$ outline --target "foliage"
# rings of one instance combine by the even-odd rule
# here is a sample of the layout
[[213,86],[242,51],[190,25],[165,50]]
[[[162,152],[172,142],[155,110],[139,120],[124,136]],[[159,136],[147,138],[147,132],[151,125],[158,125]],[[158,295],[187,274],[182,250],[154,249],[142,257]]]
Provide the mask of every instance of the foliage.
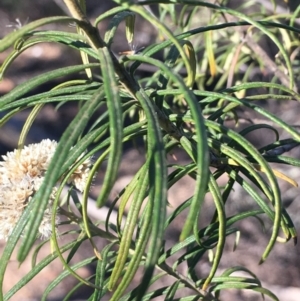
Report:
[[[28,204],[7,242],[0,264],[0,300],[7,300],[58,256],[65,269],[46,289],[43,299],[68,275],[74,275],[80,283],[65,299],[69,299],[80,285],[87,285],[94,289],[88,300],[98,300],[110,294],[110,300],[149,300],[161,295],[166,300],[218,300],[222,291],[231,288],[252,290],[277,300],[276,296],[262,286],[254,274],[242,267],[233,267],[216,276],[227,236],[235,234],[238,230],[235,223],[249,217],[259,217],[263,215],[274,224],[270,239],[261,258],[261,262],[266,260],[274,245],[281,229],[284,235],[283,241],[296,240],[296,231],[288,214],[283,207],[278,182],[278,177],[296,185],[294,181],[271,167],[271,161],[299,167],[300,161],[282,154],[300,143],[300,135],[293,127],[258,104],[260,100],[300,100],[294,80],[298,78],[296,61],[292,63],[291,58],[300,45],[296,37],[300,30],[293,26],[298,10],[289,15],[268,15],[258,0],[260,14],[250,12],[255,1],[243,1],[241,6],[233,9],[226,6],[226,0],[219,5],[193,0],[171,1],[115,1],[117,6],[97,17],[92,25],[85,15],[84,1],[64,0],[72,17],[51,17],[34,21],[5,36],[0,42],[0,52],[12,47],[1,67],[1,78],[21,53],[39,43],[51,42],[63,44],[81,55],[83,64],[65,67],[43,73],[18,86],[0,98],[1,125],[23,110],[31,108],[31,112],[20,136],[19,149],[23,147],[30,128],[42,107],[49,102],[56,103],[58,108],[68,102],[77,102],[79,110],[59,141],[42,185]],[[131,181],[110,204],[110,212],[118,210],[117,220],[111,219],[109,213],[103,228],[99,222],[92,222],[87,213],[88,193],[95,174],[107,162],[102,188],[96,201],[98,207],[106,205],[113,186],[116,181],[124,143],[138,140],[145,152],[145,161]],[[53,188],[60,182],[53,205],[51,242],[54,248],[53,253],[36,264],[35,259],[43,243],[36,248],[31,271],[4,295],[1,289],[8,262],[18,242],[18,261],[23,262],[32,248]],[[120,23],[126,22],[126,36],[129,46],[133,44],[135,19],[136,14],[157,29],[157,41],[136,53],[127,53],[118,57],[110,49]],[[67,205],[73,200],[78,208],[80,215],[68,206],[61,207],[60,195],[71,174],[81,164],[96,153],[101,155],[94,161],[81,201],[71,189],[65,201]],[[168,190],[185,176],[190,176],[195,182],[194,195],[167,213]],[[227,216],[225,208],[234,185],[240,185],[258,207]],[[56,214],[65,215],[69,223],[78,224],[77,237],[67,244],[59,247],[56,229]],[[239,122],[238,113],[242,110],[251,110],[260,115],[263,121],[238,132],[228,126],[228,121]],[[246,134],[264,128],[270,129],[276,136],[274,142],[259,149],[245,138]],[[204,227],[199,227],[199,219],[205,197],[210,192],[216,209],[211,222]],[[169,249],[165,243],[166,230],[183,215],[184,221],[179,240]],[[82,243],[87,240],[95,251],[95,255],[71,266],[70,261]],[[200,277],[195,269],[198,261],[209,253],[213,255],[209,274]],[[76,23],[77,32],[47,30],[42,28],[45,24]],[[272,60],[258,42],[266,37],[278,51],[276,62]],[[86,280],[75,273],[78,268],[92,263],[96,265],[95,274]],[[62,83],[48,91],[32,95],[31,92],[42,84],[60,78]],[[190,164],[171,161],[169,154],[176,153],[179,148],[189,157]],[[270,70],[272,81],[252,81],[254,71]],[[97,25],[108,18],[110,22],[104,37],[99,36]],[[142,63],[155,67],[155,71],[142,76],[139,70]],[[104,238],[107,242],[104,249],[96,250],[94,237]],[[143,267],[143,275],[136,287],[129,286],[137,272]],[[166,276],[173,285],[152,287]],[[227,184],[221,188],[217,181],[225,173],[228,178]],[[231,275],[237,271],[246,271],[249,276],[242,277]],[[279,128],[290,136],[283,140],[279,138]],[[181,272],[179,266],[186,264],[186,273]],[[185,288],[190,290],[183,297],[180,292]],[[67,260],[62,256],[68,251]],[[239,71],[246,66],[246,72]]]

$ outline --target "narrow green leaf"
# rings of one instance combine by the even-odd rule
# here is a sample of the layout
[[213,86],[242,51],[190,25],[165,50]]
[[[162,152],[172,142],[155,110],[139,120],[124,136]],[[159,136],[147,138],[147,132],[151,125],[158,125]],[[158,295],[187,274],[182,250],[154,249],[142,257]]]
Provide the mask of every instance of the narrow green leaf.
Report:
[[87,65],[80,65],[69,67],[60,68],[53,71],[46,72],[43,74],[35,77],[19,85],[10,92],[0,98],[0,110],[3,110],[4,106],[14,101],[24,95],[38,86],[44,83],[52,80],[58,77],[62,77],[70,74],[79,72],[83,70],[88,67],[92,68],[93,67],[98,67],[99,65],[95,63]]
[[[3,300],[6,301],[10,300],[12,296],[24,286],[44,268],[47,266],[58,257],[57,253],[53,251],[53,253],[47,256],[43,259],[31,269],[27,275],[25,276],[8,291],[5,295]],[[72,241],[72,242],[66,244],[62,246],[61,245],[60,251],[63,253],[67,251],[73,247],[76,242]],[[86,238],[82,238],[82,242],[84,239]],[[2,296],[2,292],[1,294],[0,296]],[[1,266],[2,268],[2,263]]]
[[[70,273],[69,270],[64,270],[56,279],[51,282],[45,290],[41,298],[41,301],[46,301],[49,294],[57,285],[61,283],[63,279],[67,277]],[[75,271],[80,268],[88,265],[92,263],[96,260],[96,257],[89,257],[77,263],[70,268]]]
[[36,28],[50,23],[67,22],[71,23],[72,22],[77,22],[77,20],[73,18],[69,17],[59,16],[61,17],[51,17],[40,19],[23,26],[23,27],[7,35],[2,39],[0,41],[0,52],[4,51],[5,50],[11,46],[18,40],[23,38],[27,33]]
[[222,255],[225,244],[226,232],[226,218],[224,206],[221,193],[217,183],[214,177],[211,174],[210,179],[208,186],[211,193],[213,197],[216,207],[218,215],[219,228],[218,239],[218,243],[216,248],[216,252],[214,258],[211,270],[202,288],[205,291],[208,287],[216,272]]
[[107,168],[103,182],[103,185],[100,193],[97,199],[97,206],[100,207],[104,204],[114,184],[116,179],[119,166],[121,159],[122,150],[123,126],[122,108],[119,95],[119,91],[114,70],[112,61],[109,50],[107,48],[99,49],[99,57],[102,73],[104,90],[106,97],[109,116],[110,145],[110,152],[109,154]]
[[[134,198],[131,202],[128,214],[126,220],[123,232],[122,233],[121,241],[115,265],[110,278],[109,283],[108,289],[113,291],[121,274],[124,269],[126,262],[128,258],[129,250],[132,244],[132,239],[134,231],[138,222],[139,215],[141,207],[148,191],[149,179],[148,170],[149,162],[143,169],[143,173],[141,173],[139,181],[137,184],[134,194]],[[117,298],[119,291],[124,291],[126,288],[126,286],[120,286],[126,281],[124,280],[120,283],[122,284],[118,283],[118,289],[114,293],[113,297]],[[127,267],[126,271],[131,270]],[[139,251],[135,250],[135,254]],[[126,277],[124,275],[123,279]]]
[[103,90],[101,89],[91,97],[90,101],[86,102],[64,133],[58,145],[54,155],[51,161],[43,183],[29,204],[34,204],[34,208],[32,209],[30,218],[27,224],[27,229],[24,235],[25,237],[21,244],[18,254],[18,259],[21,263],[25,259],[36,238],[37,230],[43,217],[44,211],[47,205],[49,196],[52,192],[52,189],[62,174],[61,169],[66,159],[69,155],[70,148],[74,145],[81,134],[94,111],[98,108],[100,101],[103,96]]

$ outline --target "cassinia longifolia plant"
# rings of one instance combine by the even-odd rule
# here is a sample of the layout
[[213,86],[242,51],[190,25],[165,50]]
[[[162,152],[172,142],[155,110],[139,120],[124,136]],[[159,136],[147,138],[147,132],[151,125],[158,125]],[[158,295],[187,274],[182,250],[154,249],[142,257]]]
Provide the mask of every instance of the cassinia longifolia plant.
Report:
[[[264,101],[299,101],[297,82],[299,70],[295,52],[299,50],[299,28],[294,26],[299,8],[283,16],[275,14],[276,1],[241,1],[236,8],[230,8],[228,1],[205,2],[193,0],[171,1],[114,1],[114,6],[91,21],[86,14],[85,0],[63,0],[70,16],[56,16],[35,20],[14,29],[0,40],[0,51],[6,56],[0,68],[1,79],[5,78],[23,52],[36,45],[50,42],[61,45],[64,52],[79,54],[80,63],[49,70],[40,69],[38,76],[32,76],[0,98],[1,126],[25,109],[30,113],[20,133],[19,142],[14,151],[2,155],[0,166],[0,238],[6,241],[0,264],[0,301],[8,300],[54,259],[59,258],[64,269],[49,285],[41,299],[46,300],[48,295],[68,274],[76,277],[80,283],[62,299],[70,300],[80,286],[90,287],[85,300],[222,300],[222,291],[230,289],[249,289],[273,299],[278,300],[248,268],[234,264],[224,271],[219,269],[227,237],[239,235],[239,221],[255,216],[261,223],[272,225],[269,239],[261,256],[260,264],[265,261],[277,241],[297,240],[296,230],[288,213],[283,206],[280,180],[298,186],[294,180],[275,169],[272,162],[299,167],[300,160],[284,154],[300,144],[300,134],[294,126],[272,113],[263,105]],[[78,111],[57,142],[47,139],[29,145],[26,139],[43,106],[50,103],[59,110],[66,102],[78,106]],[[117,180],[124,143],[139,146],[144,159],[129,183],[116,196],[111,193]],[[117,33],[121,32],[130,46],[134,44],[136,15],[144,26],[152,26],[156,37],[151,44],[137,51],[117,53],[113,48]],[[33,248],[32,270],[7,291],[2,290],[8,264],[14,251],[21,264]],[[98,207],[109,207],[108,213],[103,219],[95,221],[88,214],[88,195],[100,168],[103,175],[102,183],[95,201]],[[168,191],[184,177],[189,178],[195,184],[190,198],[177,200],[169,206]],[[253,204],[239,211],[231,212],[227,204],[243,201],[234,197],[236,187],[240,188]],[[246,134],[269,130],[271,138],[261,147],[247,140]],[[95,255],[71,265],[71,260],[85,241]],[[36,263],[36,257],[45,241],[50,241],[49,255]],[[276,59],[269,55],[259,42],[266,39],[277,51]],[[252,112],[255,118],[241,130],[238,126],[243,120],[243,112]],[[92,274],[85,278],[77,274],[77,268],[92,265]],[[205,201],[209,195],[215,212],[205,212]],[[180,234],[169,242],[167,232],[175,227]],[[68,224],[76,225],[78,230],[62,231],[62,226]],[[48,82],[52,88],[41,92],[37,88]],[[199,263],[206,260],[210,268],[203,271]],[[108,23],[105,34],[100,34],[100,26]],[[271,10],[265,9],[262,2],[269,2]],[[238,271],[247,272],[242,276],[235,276]],[[261,81],[257,81],[256,73],[261,74]],[[125,23],[125,32],[118,27]],[[104,247],[96,246],[99,239]],[[264,72],[269,74],[269,79],[263,76]],[[67,244],[63,239],[70,236]]]

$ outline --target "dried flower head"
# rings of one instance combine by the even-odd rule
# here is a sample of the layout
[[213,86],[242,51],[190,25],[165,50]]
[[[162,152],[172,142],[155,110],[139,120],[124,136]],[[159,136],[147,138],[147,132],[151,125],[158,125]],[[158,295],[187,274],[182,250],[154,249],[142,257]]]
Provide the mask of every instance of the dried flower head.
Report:
[[[27,145],[21,150],[15,150],[6,154],[0,164],[0,239],[7,239],[11,233],[26,207],[40,187],[44,179],[44,177],[57,146],[57,142],[46,139],[39,143]],[[54,186],[39,229],[39,235],[42,239],[50,237],[52,231],[51,222],[52,206],[56,196],[57,188]],[[91,164],[88,158],[78,167],[72,175],[70,180],[75,186],[79,190],[83,192]],[[56,225],[60,219],[56,217]]]
[[[84,190],[88,177],[91,166],[91,158],[88,158],[74,170],[70,178],[69,179],[69,183],[73,183],[77,189],[81,192]],[[77,162],[82,158],[84,154],[82,154],[77,160]]]

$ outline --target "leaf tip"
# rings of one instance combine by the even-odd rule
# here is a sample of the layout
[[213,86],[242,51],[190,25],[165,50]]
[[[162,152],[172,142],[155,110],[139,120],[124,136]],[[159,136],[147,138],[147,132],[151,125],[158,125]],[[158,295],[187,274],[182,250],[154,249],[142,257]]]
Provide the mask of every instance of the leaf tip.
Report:
[[297,244],[297,239],[298,241],[297,236],[296,236],[294,237],[293,238],[294,246],[298,245]]
[[259,262],[259,266],[260,265],[264,263],[266,258],[264,257],[262,257]]

